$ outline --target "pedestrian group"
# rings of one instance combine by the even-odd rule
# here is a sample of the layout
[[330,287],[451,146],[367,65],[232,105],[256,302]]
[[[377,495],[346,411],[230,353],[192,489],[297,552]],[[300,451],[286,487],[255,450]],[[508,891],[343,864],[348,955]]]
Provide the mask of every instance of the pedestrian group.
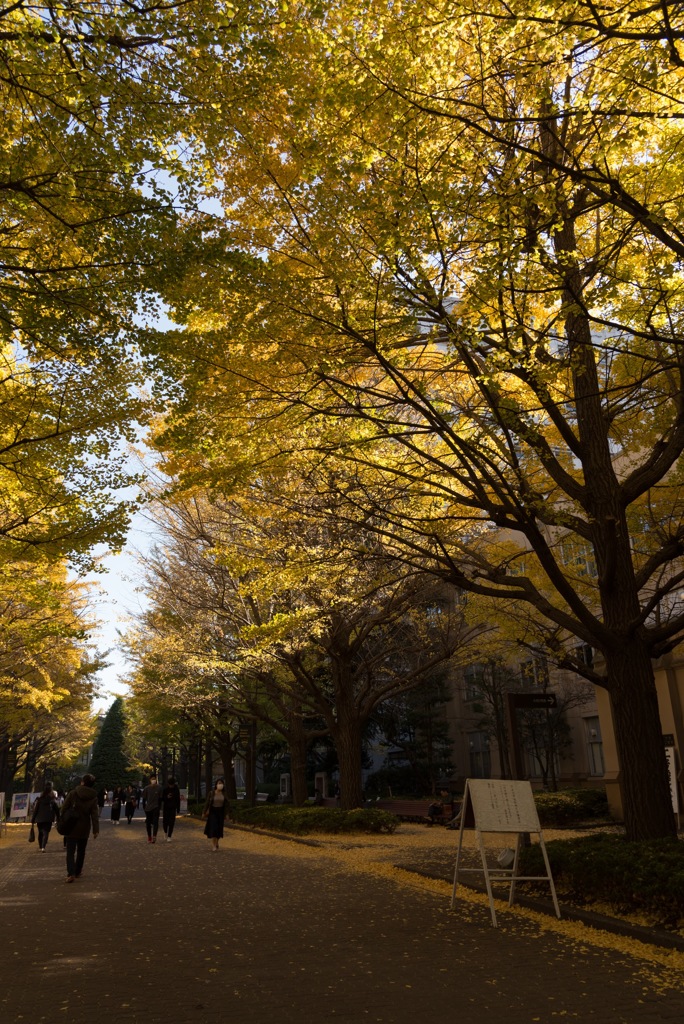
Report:
[[[106,802],[111,804],[111,824],[119,826],[122,808],[129,825],[138,806],[144,809],[147,840],[149,844],[156,844],[160,818],[166,842],[172,841],[176,817],[181,807],[181,794],[176,780],[171,776],[163,788],[158,783],[156,776],[151,776],[148,785],[141,791],[130,785],[126,788],[120,786],[108,793],[102,788],[97,791],[93,774],[86,773],[78,785],[64,797],[54,792],[52,783],[47,784],[35,802],[32,810],[30,840],[35,839],[35,826],[38,831],[38,850],[44,853],[53,824],[62,837],[66,853],[67,883],[73,883],[82,874],[89,837],[97,838],[100,830],[100,814]],[[208,795],[203,816],[206,821],[204,833],[212,841],[212,850],[216,851],[223,834],[225,818],[229,808],[224,781],[220,778]]]

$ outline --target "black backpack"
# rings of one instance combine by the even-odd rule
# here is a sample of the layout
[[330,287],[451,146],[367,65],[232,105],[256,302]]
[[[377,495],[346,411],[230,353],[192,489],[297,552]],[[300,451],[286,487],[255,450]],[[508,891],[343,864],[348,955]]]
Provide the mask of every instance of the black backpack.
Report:
[[56,829],[59,834],[63,836],[68,836],[75,826],[80,817],[79,812],[76,807],[72,805],[62,813],[56,825]]

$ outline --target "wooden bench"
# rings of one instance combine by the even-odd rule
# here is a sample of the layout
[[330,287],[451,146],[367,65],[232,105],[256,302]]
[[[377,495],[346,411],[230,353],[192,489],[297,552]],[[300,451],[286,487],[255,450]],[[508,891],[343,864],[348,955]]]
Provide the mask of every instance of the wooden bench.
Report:
[[[365,803],[366,807],[385,810],[396,815],[400,820],[429,825],[433,824],[427,816],[427,810],[432,800],[427,798],[423,800],[407,800],[383,799]],[[441,815],[433,823],[444,825],[452,818],[451,804],[446,804],[443,808]],[[331,807],[339,806],[338,799],[331,797],[323,799],[322,806]]]
[[[433,821],[428,818],[427,813],[431,800],[420,801],[408,800],[403,801],[390,799],[386,800],[381,799],[372,805],[396,815],[400,820],[432,825]],[[446,824],[452,817],[450,805],[445,805],[439,817],[435,817],[434,824]]]

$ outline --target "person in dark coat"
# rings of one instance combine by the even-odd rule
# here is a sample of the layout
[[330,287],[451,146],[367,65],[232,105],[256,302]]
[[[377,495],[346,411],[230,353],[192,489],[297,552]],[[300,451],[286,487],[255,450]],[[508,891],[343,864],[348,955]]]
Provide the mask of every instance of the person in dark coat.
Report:
[[122,788],[118,786],[114,788],[110,815],[111,823],[119,824],[123,794]]
[[219,840],[223,837],[225,817],[229,811],[229,807],[223,779],[219,779],[209,794],[206,801],[203,816],[206,820],[204,834],[212,840],[212,851],[218,851]]
[[92,829],[94,839],[99,835],[99,817],[98,796],[94,787],[95,779],[90,773],[83,776],[82,783],[67,795],[60,815],[64,818],[73,807],[79,813],[75,824],[65,837],[67,873],[66,882],[72,883],[81,875],[89,836]]
[[156,843],[161,805],[162,790],[157,781],[156,775],[152,775],[148,786],[143,790],[142,801],[145,812],[147,837],[149,843]]
[[180,809],[181,801],[180,790],[174,778],[170,776],[162,792],[162,818],[163,828],[167,842],[171,841],[175,823],[176,816]]
[[130,825],[138,804],[136,792],[132,786],[129,786],[126,794],[125,805],[125,814],[129,825]]
[[38,850],[44,853],[53,822],[59,818],[59,808],[54,796],[52,783],[48,783],[45,787],[41,795],[35,802],[31,820],[38,828]]

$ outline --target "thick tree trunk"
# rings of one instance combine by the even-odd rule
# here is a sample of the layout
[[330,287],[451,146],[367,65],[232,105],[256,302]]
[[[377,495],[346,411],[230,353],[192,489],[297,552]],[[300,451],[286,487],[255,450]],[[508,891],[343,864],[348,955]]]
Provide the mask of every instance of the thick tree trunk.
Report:
[[223,766],[226,791],[226,795],[229,800],[237,800],[237,792],[233,758],[233,748],[230,739],[225,739],[222,734],[217,733],[215,738],[219,755]]
[[363,794],[361,777],[362,767],[362,724],[357,716],[352,714],[346,714],[338,718],[338,726],[333,735],[337,753],[340,773],[340,805],[342,809],[350,810],[363,805]]
[[204,766],[205,780],[205,792],[208,794],[211,790],[213,786],[213,762],[214,752],[211,738],[208,738],[205,749],[205,762]]
[[[613,462],[609,419],[604,408],[592,335],[592,326],[585,311],[582,272],[577,264],[574,215],[566,209],[567,216],[555,237],[556,252],[562,256],[564,271],[563,301],[566,312],[566,335],[573,364],[573,381],[578,431],[582,449],[584,485],[583,504],[588,515],[600,594],[603,630],[597,644],[605,657],[622,784],[622,798],[627,836],[634,840],[676,835],[674,816],[671,805],[653,670],[647,645],[632,625],[640,620],[641,604],[634,573],[630,532],[622,489]],[[550,135],[548,143],[555,146],[556,140]]]
[[302,719],[294,716],[289,722],[287,737],[290,756],[290,767],[292,798],[294,806],[301,806],[307,801],[308,791],[306,775],[306,758],[308,746],[308,742]]
[[620,769],[621,790],[627,838],[633,840],[676,836],[676,824],[670,796],[667,767],[653,671],[649,655],[643,644],[635,642],[621,647],[606,655],[614,726]]

